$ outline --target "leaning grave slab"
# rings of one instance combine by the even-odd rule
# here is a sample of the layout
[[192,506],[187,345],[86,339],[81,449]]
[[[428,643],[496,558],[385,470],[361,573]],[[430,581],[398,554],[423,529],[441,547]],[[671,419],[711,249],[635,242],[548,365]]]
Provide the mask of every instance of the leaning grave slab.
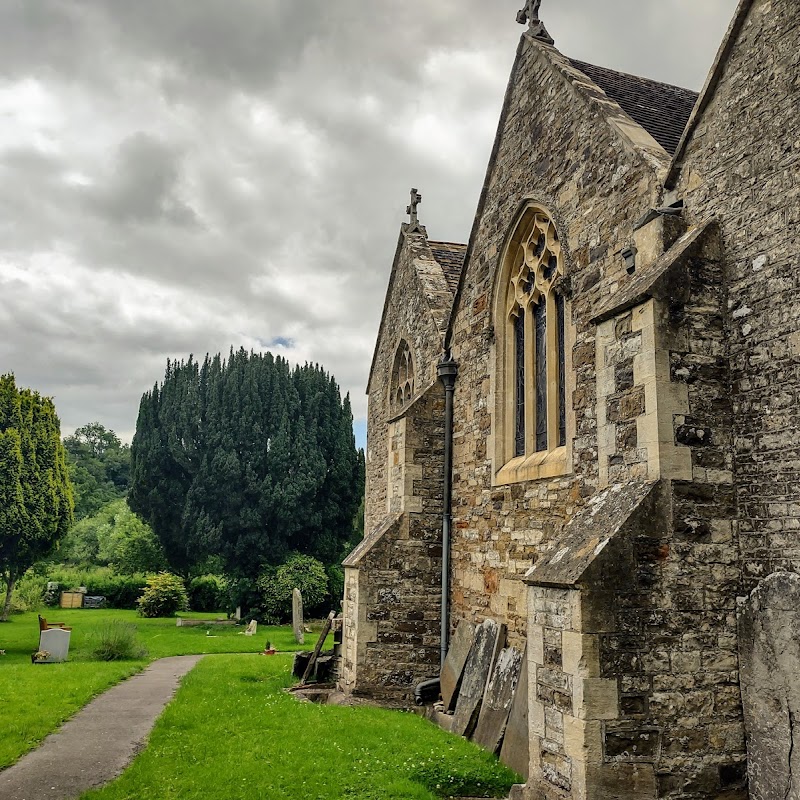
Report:
[[472,740],[494,754],[499,750],[503,739],[522,666],[523,653],[514,648],[506,648],[500,653],[486,688],[477,724]]
[[741,682],[748,750],[750,795],[753,800],[800,799],[800,787],[796,776],[800,776],[800,749],[795,744],[795,738],[800,732],[800,641],[800,575],[789,573],[775,573],[762,581],[742,604],[739,613],[739,637]]
[[475,626],[467,620],[462,620],[459,624],[452,639],[441,673],[440,680],[441,693],[445,712],[452,712],[455,708],[459,690],[468,658],[475,639]]
[[506,627],[488,618],[477,628],[474,643],[466,663],[451,730],[455,734],[468,737],[472,734],[477,721],[487,682],[505,640]]
[[528,722],[528,667],[527,648],[522,652],[522,660],[521,669],[509,715],[500,753],[500,760],[507,766],[527,779],[529,772],[530,752]]

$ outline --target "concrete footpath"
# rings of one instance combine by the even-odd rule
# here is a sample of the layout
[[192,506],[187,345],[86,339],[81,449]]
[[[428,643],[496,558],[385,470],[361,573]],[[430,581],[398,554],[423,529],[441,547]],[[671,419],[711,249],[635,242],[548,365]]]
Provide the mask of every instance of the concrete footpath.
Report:
[[142,748],[156,720],[174,694],[181,680],[203,656],[181,656],[161,659],[150,665],[147,669],[98,696],[54,733],[47,737],[37,749],[26,755],[16,764],[0,773],[0,800],[73,800],[89,789],[104,785],[120,775]]

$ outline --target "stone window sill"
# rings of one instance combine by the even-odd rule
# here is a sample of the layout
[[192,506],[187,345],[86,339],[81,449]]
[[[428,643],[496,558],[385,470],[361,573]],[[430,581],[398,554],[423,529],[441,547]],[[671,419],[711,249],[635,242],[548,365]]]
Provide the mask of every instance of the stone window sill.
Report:
[[563,446],[550,451],[536,453],[530,456],[520,456],[510,461],[501,468],[495,476],[493,485],[502,485],[562,476],[567,474],[567,456],[566,447]]

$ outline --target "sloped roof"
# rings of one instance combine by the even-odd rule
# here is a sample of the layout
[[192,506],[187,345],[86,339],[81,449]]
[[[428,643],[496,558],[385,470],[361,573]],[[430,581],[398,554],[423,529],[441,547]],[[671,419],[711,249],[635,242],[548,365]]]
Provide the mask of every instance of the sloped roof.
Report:
[[435,259],[442,269],[449,288],[455,294],[458,287],[468,245],[458,243],[429,241],[429,245]]
[[675,153],[698,97],[696,92],[671,85],[593,65],[570,58],[570,63],[594,82],[636,122],[640,125],[671,155]]

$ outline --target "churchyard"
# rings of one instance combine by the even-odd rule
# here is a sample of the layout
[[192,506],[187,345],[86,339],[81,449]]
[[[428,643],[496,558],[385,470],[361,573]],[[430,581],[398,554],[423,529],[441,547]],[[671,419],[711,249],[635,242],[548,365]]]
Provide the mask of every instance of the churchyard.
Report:
[[[208,654],[187,676],[155,726],[147,746],[121,778],[102,789],[85,794],[85,798],[183,797],[359,798],[505,797],[517,778],[493,757],[469,742],[446,733],[415,714],[369,707],[334,707],[301,702],[284,690],[298,681],[292,675],[292,652],[314,647],[322,624],[311,625],[304,644],[298,644],[291,626],[259,626],[255,637],[243,636],[244,626],[198,624],[178,627],[175,618],[145,619],[125,610],[48,610],[48,616],[73,628],[68,662],[61,664],[31,664],[31,654],[38,646],[39,625],[36,613],[18,614],[0,628],[0,707],[3,711],[3,735],[0,739],[0,770],[10,766],[99,694],[161,658],[180,655]],[[103,633],[119,624],[136,626],[136,644],[148,652],[133,659],[103,662],[94,654]],[[180,616],[190,622],[214,619],[213,613],[187,613]],[[258,656],[268,640],[278,652],[274,657]]]

